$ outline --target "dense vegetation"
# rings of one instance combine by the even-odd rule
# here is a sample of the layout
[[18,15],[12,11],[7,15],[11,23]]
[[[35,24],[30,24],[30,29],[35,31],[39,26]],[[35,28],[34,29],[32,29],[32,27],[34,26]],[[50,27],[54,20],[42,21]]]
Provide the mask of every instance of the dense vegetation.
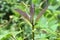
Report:
[[0,0],[0,40],[33,40],[31,39],[36,40],[60,40],[60,0]]

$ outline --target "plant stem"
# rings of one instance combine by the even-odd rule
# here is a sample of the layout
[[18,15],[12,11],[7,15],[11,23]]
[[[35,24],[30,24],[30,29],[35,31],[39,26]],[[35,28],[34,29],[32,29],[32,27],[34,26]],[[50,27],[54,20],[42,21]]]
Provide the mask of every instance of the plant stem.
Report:
[[32,22],[32,39],[34,40],[34,24]]

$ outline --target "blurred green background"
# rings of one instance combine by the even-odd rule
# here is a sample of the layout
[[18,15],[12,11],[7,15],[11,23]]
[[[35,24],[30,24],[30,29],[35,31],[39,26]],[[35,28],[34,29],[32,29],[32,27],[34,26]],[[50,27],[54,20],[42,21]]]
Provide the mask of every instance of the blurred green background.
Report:
[[[29,9],[31,1],[31,0],[0,0],[0,40],[24,40],[22,39],[27,40],[32,40],[32,39],[31,35],[32,37],[31,32],[32,30],[29,24],[27,22],[26,24],[26,20],[25,22],[22,17],[19,13],[14,10],[15,9],[17,8],[22,10],[29,14]],[[35,38],[34,36],[35,40],[60,40],[60,0],[48,0],[49,5],[47,10],[46,11],[44,15],[42,15],[40,19],[35,26],[35,29],[34,34],[35,32]],[[41,10],[40,11],[41,8],[47,6],[44,4],[43,3],[44,0],[32,0],[33,3],[34,3],[35,7],[35,14],[34,18],[36,18],[36,17]]]

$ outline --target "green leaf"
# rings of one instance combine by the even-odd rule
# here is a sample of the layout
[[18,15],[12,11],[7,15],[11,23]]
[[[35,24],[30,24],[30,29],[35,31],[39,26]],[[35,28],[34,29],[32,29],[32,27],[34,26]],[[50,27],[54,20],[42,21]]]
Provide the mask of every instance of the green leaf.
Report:
[[38,22],[37,26],[38,26],[42,28],[47,28],[48,26],[47,17],[46,19],[43,15]]
[[17,38],[17,40],[23,40],[22,37],[18,37],[20,38]]

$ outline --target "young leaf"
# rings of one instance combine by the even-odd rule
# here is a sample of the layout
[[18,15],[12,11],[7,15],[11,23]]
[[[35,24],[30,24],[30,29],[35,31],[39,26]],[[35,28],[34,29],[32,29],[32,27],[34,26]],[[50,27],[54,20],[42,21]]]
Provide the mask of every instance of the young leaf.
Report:
[[[39,19],[44,13],[47,9],[48,7],[48,5],[46,5],[47,6],[43,9],[42,10],[38,15],[36,19],[37,22]],[[47,2],[45,3],[47,4]]]
[[16,11],[22,15],[22,16],[28,20],[30,20],[30,18],[28,14],[19,9],[15,9]]
[[32,22],[33,21],[34,13],[34,4],[31,4],[30,9],[30,21]]

